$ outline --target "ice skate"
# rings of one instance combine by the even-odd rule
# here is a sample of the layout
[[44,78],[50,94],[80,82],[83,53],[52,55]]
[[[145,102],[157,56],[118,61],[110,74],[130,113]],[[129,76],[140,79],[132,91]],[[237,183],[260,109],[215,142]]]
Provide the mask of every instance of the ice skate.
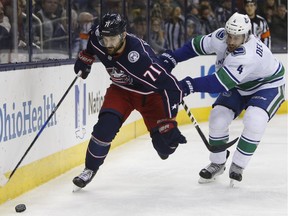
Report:
[[166,160],[169,156],[170,155],[163,154],[158,152],[159,157],[163,160]]
[[224,172],[226,168],[225,163],[222,164],[210,163],[207,167],[201,170],[199,174],[200,176],[199,180],[197,181],[201,184],[208,183],[214,181],[215,181],[216,177],[220,175]]
[[84,188],[94,177],[97,171],[94,171],[86,168],[81,172],[83,173],[81,173],[73,179],[73,182],[76,187],[74,188],[73,192],[75,192],[81,189],[82,188]]
[[[210,163],[207,167],[201,170],[199,174],[200,176],[198,183],[202,184],[211,182],[216,180],[216,177],[220,175],[224,172],[226,168],[225,164],[226,162],[222,164],[212,163]],[[230,154],[229,150],[227,150],[226,153],[226,161]]]
[[235,180],[239,182],[243,181],[242,180],[242,178],[243,168],[237,165],[233,162],[232,163],[229,170],[230,183],[230,187],[234,187],[235,183]]

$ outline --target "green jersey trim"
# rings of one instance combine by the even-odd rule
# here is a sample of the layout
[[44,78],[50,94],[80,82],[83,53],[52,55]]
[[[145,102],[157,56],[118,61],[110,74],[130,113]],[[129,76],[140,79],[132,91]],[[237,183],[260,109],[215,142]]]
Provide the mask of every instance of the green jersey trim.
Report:
[[206,52],[204,51],[203,44],[203,40],[205,36],[195,36],[197,37],[193,38],[191,43],[192,43],[193,50],[199,55],[206,55]]
[[224,86],[226,90],[232,89],[234,87],[238,84],[238,81],[229,73],[228,73],[223,67],[219,69],[216,73],[217,74],[215,74],[220,83]]
[[258,79],[241,84],[240,83],[237,87],[237,89],[244,91],[251,91],[258,88],[263,85],[268,83],[272,83],[280,80],[284,78],[285,71],[284,67],[280,64],[277,71],[272,75],[271,76],[259,79]]

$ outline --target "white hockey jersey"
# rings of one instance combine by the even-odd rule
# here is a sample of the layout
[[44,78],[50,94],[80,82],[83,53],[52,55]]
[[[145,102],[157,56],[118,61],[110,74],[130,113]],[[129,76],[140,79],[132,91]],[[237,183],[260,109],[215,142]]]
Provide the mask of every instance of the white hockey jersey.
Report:
[[278,87],[285,84],[285,71],[283,65],[274,57],[269,48],[253,35],[250,35],[248,41],[231,53],[227,49],[225,28],[221,28],[208,35],[195,37],[191,42],[192,48],[197,55],[211,54],[215,53],[217,56],[215,64],[216,68],[216,75],[220,83],[228,90],[234,87],[237,88],[241,95],[249,95],[254,93],[259,90],[269,88]]

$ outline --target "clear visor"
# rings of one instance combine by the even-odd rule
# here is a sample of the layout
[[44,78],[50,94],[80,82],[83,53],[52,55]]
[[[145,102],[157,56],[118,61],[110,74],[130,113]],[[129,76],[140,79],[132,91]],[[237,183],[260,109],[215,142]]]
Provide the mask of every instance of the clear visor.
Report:
[[107,48],[108,47],[117,47],[122,40],[122,34],[118,34],[120,35],[112,36],[98,36],[98,38],[100,45]]

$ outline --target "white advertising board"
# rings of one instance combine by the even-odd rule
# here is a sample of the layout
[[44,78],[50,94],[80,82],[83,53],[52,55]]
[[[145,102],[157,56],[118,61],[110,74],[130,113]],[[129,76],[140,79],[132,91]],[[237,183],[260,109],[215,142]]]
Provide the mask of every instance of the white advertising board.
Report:
[[[0,172],[4,173],[14,168],[34,139],[38,134],[65,92],[75,77],[73,70],[73,65],[12,71],[0,73],[1,84],[0,91],[2,92],[0,100]],[[28,154],[22,162],[21,166],[32,162],[59,151],[69,148],[90,138],[93,125],[97,122],[98,113],[101,106],[106,89],[110,82],[108,77],[99,63],[99,71],[94,70],[88,79],[84,81],[79,77],[76,82],[42,132]]]
[[[0,172],[5,173],[12,170],[30,145],[39,132],[49,116],[75,77],[73,70],[73,65],[52,67],[0,72],[0,78],[1,82],[0,89],[1,93],[0,102]],[[92,67],[92,72],[86,80],[79,78],[43,131],[22,163],[21,166],[25,165],[45,157],[56,152],[69,148],[89,139],[93,126],[97,121],[99,110],[103,101],[107,86],[109,86],[110,81],[105,69],[101,63],[95,63]],[[177,77],[181,79],[187,76],[197,77],[215,73],[214,61],[216,56],[206,56],[192,59],[178,65],[172,73]],[[210,107],[217,95],[196,93],[187,97],[186,101],[191,108]],[[137,112],[133,112],[124,124],[130,123],[141,118]],[[287,70],[287,55],[276,55],[283,63]]]

